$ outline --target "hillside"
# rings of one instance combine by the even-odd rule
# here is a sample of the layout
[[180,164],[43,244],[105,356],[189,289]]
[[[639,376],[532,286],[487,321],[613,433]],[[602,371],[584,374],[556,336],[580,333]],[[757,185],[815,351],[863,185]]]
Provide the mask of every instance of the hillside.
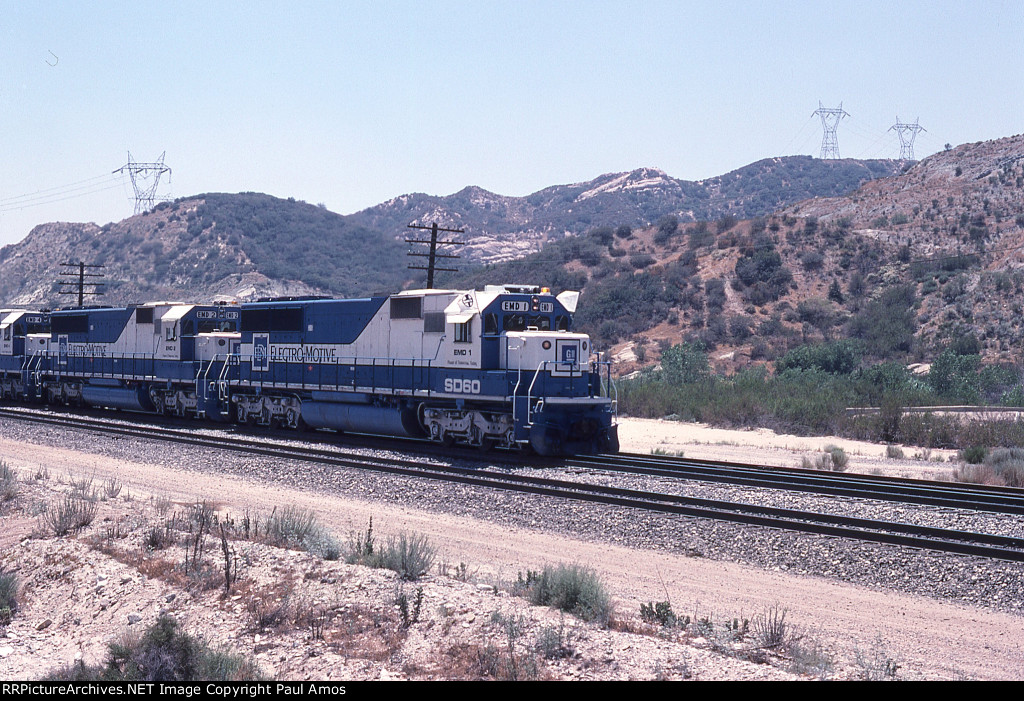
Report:
[[894,174],[905,164],[894,160],[820,160],[803,155],[762,160],[724,175],[697,182],[676,179],[655,168],[642,168],[630,172],[606,174],[587,182],[549,187],[524,197],[500,196],[477,187],[468,187],[455,194],[443,197],[420,194],[404,195],[352,215],[353,220],[375,230],[402,234],[408,223],[428,224],[434,221],[449,228],[464,228],[466,233],[452,237],[468,243],[459,253],[470,260],[488,263],[508,261],[539,250],[547,241],[557,241],[569,234],[580,234],[597,225],[647,227],[666,215],[675,215],[684,221],[711,220],[727,214],[743,217],[761,216],[789,204],[811,197],[828,197],[848,193],[865,181]]
[[100,301],[112,304],[158,299],[196,300],[239,299],[319,293],[346,296],[391,292],[416,282],[407,267],[406,225],[414,222],[466,227],[466,233],[457,237],[469,243],[460,253],[470,262],[513,260],[541,248],[547,240],[561,241],[566,235],[586,231],[592,224],[643,225],[674,212],[685,220],[729,213],[754,214],[806,197],[832,195],[848,191],[862,181],[896,170],[898,161],[822,161],[803,156],[764,160],[722,176],[697,183],[676,180],[653,168],[602,176],[586,183],[552,186],[524,198],[498,196],[473,186],[448,197],[408,194],[348,217],[298,201],[254,193],[199,195],[161,204],[149,212],[110,224],[50,223],[37,226],[23,241],[0,249],[0,297],[5,305],[59,306],[74,299],[59,295],[61,263],[82,261],[105,266],[106,294]]
[[903,175],[869,181],[848,196],[805,200],[773,215],[743,220],[726,214],[713,221],[688,224],[668,217],[657,226],[634,230],[593,227],[581,237],[550,243],[542,252],[519,261],[472,271],[442,282],[456,285],[527,279],[558,288],[584,289],[577,321],[605,347],[613,347],[625,370],[656,359],[660,348],[685,339],[702,341],[724,370],[774,358],[798,344],[844,337],[861,339],[870,357],[925,359],[950,341],[976,345],[989,360],[1013,361],[1024,336],[1021,319],[1024,254],[1024,136],[952,148],[909,167]]
[[160,204],[152,211],[100,227],[94,224],[56,223],[37,225],[23,241],[0,249],[0,297],[5,304],[54,306],[69,303],[74,297],[58,295],[61,263],[78,260],[105,266],[106,294],[100,301],[111,304],[160,299],[195,301],[215,299],[252,299],[264,296],[327,293],[356,296],[399,289],[406,278],[405,245],[387,236],[354,224],[344,217],[309,204],[253,193],[234,194],[208,194]]

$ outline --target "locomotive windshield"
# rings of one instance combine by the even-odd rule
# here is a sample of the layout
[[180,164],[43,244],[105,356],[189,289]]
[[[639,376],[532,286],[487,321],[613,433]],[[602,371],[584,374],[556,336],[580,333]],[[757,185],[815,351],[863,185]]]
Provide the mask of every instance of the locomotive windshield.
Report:
[[551,321],[549,316],[542,315],[512,314],[504,316],[503,326],[503,330],[508,331],[524,331],[529,328],[533,328],[539,330],[551,330]]

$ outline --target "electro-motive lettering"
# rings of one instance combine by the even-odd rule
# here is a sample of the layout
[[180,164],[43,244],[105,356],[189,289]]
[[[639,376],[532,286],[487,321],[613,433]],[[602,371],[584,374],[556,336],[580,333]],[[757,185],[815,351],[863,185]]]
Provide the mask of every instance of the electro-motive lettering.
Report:
[[444,382],[444,391],[457,394],[480,394],[481,390],[481,385],[479,379],[446,378]]
[[91,343],[68,343],[66,354],[70,356],[107,356],[107,344]]
[[336,364],[340,362],[340,357],[337,347],[325,345],[285,345],[269,344],[269,358],[271,362],[287,362],[321,364]]

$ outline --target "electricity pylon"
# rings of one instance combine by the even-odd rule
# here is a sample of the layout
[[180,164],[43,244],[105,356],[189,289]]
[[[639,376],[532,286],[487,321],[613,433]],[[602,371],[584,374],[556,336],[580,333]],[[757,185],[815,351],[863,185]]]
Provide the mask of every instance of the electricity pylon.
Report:
[[840,157],[837,134],[837,128],[839,123],[844,116],[850,116],[842,108],[842,103],[836,108],[824,108],[819,100],[819,109],[811,114],[820,116],[824,130],[820,159],[839,159]]

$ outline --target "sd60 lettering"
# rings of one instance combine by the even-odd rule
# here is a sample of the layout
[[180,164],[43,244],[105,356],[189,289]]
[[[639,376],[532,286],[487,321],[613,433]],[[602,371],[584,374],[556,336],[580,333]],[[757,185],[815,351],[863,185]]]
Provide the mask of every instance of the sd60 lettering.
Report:
[[446,378],[444,382],[444,391],[454,393],[480,394],[481,390],[480,380],[475,380],[455,378]]

